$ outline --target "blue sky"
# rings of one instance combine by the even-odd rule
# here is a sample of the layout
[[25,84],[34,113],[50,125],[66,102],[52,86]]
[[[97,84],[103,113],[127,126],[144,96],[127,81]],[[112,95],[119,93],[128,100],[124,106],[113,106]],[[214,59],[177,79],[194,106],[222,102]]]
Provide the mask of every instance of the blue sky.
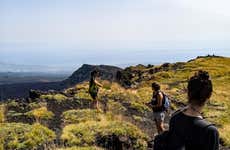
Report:
[[[99,63],[103,57],[96,61],[89,61],[98,54],[109,57],[126,55],[131,53],[137,57],[129,57],[133,63],[138,56],[139,52],[155,54],[162,50],[166,51],[170,50],[170,53],[188,51],[193,51],[194,56],[197,49],[197,56],[200,50],[210,50],[204,53],[216,53],[220,50],[229,56],[230,44],[230,0],[54,0],[0,0],[0,61],[11,63],[59,65],[63,64],[68,65],[76,63],[75,59],[79,58],[78,63]],[[109,59],[101,63],[109,63]],[[115,63],[119,59],[114,59]]]

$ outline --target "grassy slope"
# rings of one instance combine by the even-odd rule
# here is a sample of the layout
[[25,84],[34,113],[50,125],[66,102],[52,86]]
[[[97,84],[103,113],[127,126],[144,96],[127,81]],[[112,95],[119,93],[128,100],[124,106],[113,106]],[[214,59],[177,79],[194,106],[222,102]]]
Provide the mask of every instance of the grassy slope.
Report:
[[[173,98],[181,102],[186,103],[186,93],[187,79],[194,74],[195,71],[202,69],[210,72],[214,86],[214,91],[209,104],[205,107],[204,114],[207,118],[209,120],[217,124],[222,138],[226,145],[230,146],[230,101],[230,87],[229,83],[230,79],[230,58],[207,57],[205,58],[200,58],[175,67],[175,64],[170,64],[167,71],[162,71],[155,74],[150,74],[155,77],[150,80],[142,80],[137,89],[125,89],[115,83],[111,83],[107,81],[103,81],[104,86],[100,91],[99,98],[104,104],[106,101],[106,108],[107,112],[98,116],[99,118],[93,116],[97,113],[87,108],[90,106],[91,99],[88,93],[88,83],[80,84],[76,86],[76,94],[71,97],[67,97],[61,94],[51,95],[45,95],[41,96],[40,101],[29,104],[28,112],[20,111],[22,113],[10,113],[6,109],[6,118],[12,118],[16,115],[23,114],[34,118],[35,122],[39,122],[45,126],[52,127],[52,123],[60,123],[54,119],[60,118],[63,122],[60,126],[61,128],[60,132],[56,132],[57,136],[64,139],[68,146],[75,146],[71,149],[97,149],[97,145],[95,139],[97,139],[96,135],[100,135],[106,137],[106,138],[113,134],[121,136],[121,135],[130,137],[135,136],[137,145],[145,146],[146,139],[140,134],[139,129],[135,129],[133,135],[128,135],[131,133],[128,129],[136,128],[136,126],[142,130],[146,135],[143,136],[150,136],[154,133],[153,127],[153,123],[149,114],[151,114],[151,110],[144,104],[151,99],[152,92],[150,86],[151,83],[156,80],[161,83],[163,90]],[[4,105],[12,108],[19,107],[18,103],[12,102]],[[3,105],[0,105],[0,124],[4,117],[3,112]],[[151,68],[139,67],[138,70],[146,73]],[[88,135],[83,139],[79,139],[78,135],[82,135],[90,134],[91,139],[87,139]],[[71,128],[75,132],[79,134],[73,135],[69,133],[67,129]],[[86,127],[92,128],[92,132],[84,132]],[[105,126],[109,126],[110,130],[100,130]],[[73,142],[71,141],[74,140],[76,144],[67,144]],[[83,110],[75,110],[80,107]],[[78,124],[78,126],[72,126],[72,124]],[[50,116],[44,115],[49,112]],[[80,140],[90,141],[88,143]],[[179,105],[172,104],[176,107]],[[54,108],[51,107],[55,104]],[[77,143],[77,145],[76,141],[81,141]]]
[[159,82],[164,84],[163,88],[175,98],[181,101],[185,102],[187,97],[186,93],[187,79],[197,71],[201,69],[209,72],[213,81],[214,91],[209,104],[205,107],[204,114],[207,119],[213,122],[218,126],[221,135],[226,145],[230,146],[230,108],[230,70],[230,58],[206,57],[208,58],[200,58],[189,62],[184,65],[181,69],[173,70],[168,71],[171,77],[169,78],[162,78],[158,79]]
[[[146,108],[144,104],[150,100],[152,92],[150,86],[151,83],[156,80],[162,84],[162,89],[174,99],[180,102],[185,103],[187,102],[187,93],[186,89],[188,80],[196,71],[201,70],[205,70],[209,72],[213,82],[214,91],[209,103],[206,106],[203,113],[206,118],[210,121],[216,124],[220,132],[220,135],[223,140],[225,145],[230,146],[230,98],[230,65],[230,58],[218,57],[206,57],[193,60],[183,64],[178,67],[175,67],[175,64],[171,64],[166,71],[162,71],[154,74],[155,78],[154,80],[143,80],[136,90],[125,90],[120,87],[115,85],[111,86],[111,92],[108,93],[105,89],[100,94],[101,97],[105,96],[113,95],[120,96],[125,93],[128,98],[131,107],[142,113],[151,111]],[[138,68],[134,68],[146,72],[152,68]],[[137,117],[144,117],[144,115],[137,115]],[[128,100],[125,98],[120,98],[124,101]],[[178,107],[177,105],[173,104],[173,106]],[[133,116],[135,120],[136,116]],[[158,65],[154,67],[159,67]]]

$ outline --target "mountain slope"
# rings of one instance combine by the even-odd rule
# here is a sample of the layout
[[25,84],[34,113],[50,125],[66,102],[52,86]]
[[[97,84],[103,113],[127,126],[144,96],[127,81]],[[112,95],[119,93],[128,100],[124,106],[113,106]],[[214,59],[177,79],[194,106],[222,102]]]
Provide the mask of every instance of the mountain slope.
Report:
[[76,71],[67,79],[62,82],[64,84],[68,86],[72,86],[76,84],[84,81],[88,81],[90,78],[90,74],[94,69],[98,70],[100,74],[100,78],[104,80],[110,80],[112,81],[116,80],[117,72],[122,70],[123,69],[114,66],[102,65],[97,66],[95,65],[91,65],[85,64]]
[[[188,78],[193,75],[196,71],[201,69],[209,71],[212,78],[214,89],[213,94],[203,113],[206,118],[217,125],[221,138],[221,144],[224,145],[221,149],[228,149],[230,146],[230,121],[229,117],[230,113],[230,87],[229,83],[230,79],[230,58],[218,57],[212,57],[200,57],[185,63],[180,62],[172,64],[166,63],[159,66],[145,66],[141,65],[129,67],[123,70],[118,70],[118,83],[111,80],[100,80],[103,86],[100,90],[99,95],[102,111],[97,111],[91,108],[92,100],[88,92],[88,82],[84,81],[72,87],[61,92],[50,92],[42,93],[28,102],[17,100],[11,100],[0,104],[0,123],[3,122],[4,127],[0,127],[0,131],[4,136],[0,138],[0,148],[1,150],[1,140],[9,150],[28,145],[20,145],[18,141],[13,139],[18,139],[19,135],[24,135],[26,130],[27,124],[39,123],[47,128],[40,127],[37,131],[35,131],[30,134],[45,132],[46,137],[40,137],[38,143],[31,143],[34,149],[42,149],[45,147],[52,149],[84,149],[88,150],[93,149],[144,149],[151,148],[151,144],[147,145],[148,141],[152,141],[153,135],[156,131],[152,115],[151,109],[144,104],[150,101],[152,95],[151,84],[154,80],[162,84],[162,89],[169,95],[172,101],[172,111],[183,106],[186,102],[186,88]],[[13,122],[23,123],[25,128],[21,128],[22,132],[8,135],[4,132],[15,128]],[[56,136],[53,143],[47,140],[47,136],[54,138],[53,130]],[[75,75],[70,77],[77,82],[79,78],[75,79]],[[169,120],[169,116],[166,117],[166,127]],[[70,80],[65,82],[73,84]],[[80,74],[86,74],[83,70]],[[7,128],[8,130],[2,130]]]
[[25,98],[29,96],[29,92],[27,92],[31,89],[44,91],[51,90],[57,90],[59,91],[72,86],[76,84],[84,81],[88,81],[90,76],[91,71],[95,70],[96,68],[102,75],[102,79],[109,80],[115,80],[116,78],[116,74],[117,72],[122,70],[122,69],[117,67],[105,65],[98,65],[100,66],[94,65],[88,65],[84,64],[68,78],[65,80],[58,82],[40,83],[42,82],[30,83],[22,83],[12,84],[0,85],[0,100],[2,100],[10,98]]

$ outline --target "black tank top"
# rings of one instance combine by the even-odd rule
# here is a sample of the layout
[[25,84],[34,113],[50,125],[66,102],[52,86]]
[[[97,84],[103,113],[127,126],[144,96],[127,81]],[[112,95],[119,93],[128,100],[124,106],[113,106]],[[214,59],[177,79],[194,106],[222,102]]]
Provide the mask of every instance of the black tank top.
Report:
[[[160,91],[157,91],[156,94],[153,94],[152,101],[153,102],[151,102],[153,106],[156,106],[158,103],[157,99],[159,94],[163,92]],[[161,106],[157,108],[152,108],[153,112],[159,112],[164,111],[164,106],[163,108],[164,101],[164,97],[162,100],[162,106]]]

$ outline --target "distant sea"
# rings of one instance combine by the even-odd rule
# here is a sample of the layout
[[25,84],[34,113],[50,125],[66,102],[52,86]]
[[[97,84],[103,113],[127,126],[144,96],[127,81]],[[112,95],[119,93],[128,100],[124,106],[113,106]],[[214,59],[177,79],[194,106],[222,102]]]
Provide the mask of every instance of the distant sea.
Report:
[[185,62],[195,58],[198,56],[215,55],[219,56],[230,57],[230,49],[228,50],[196,50],[192,49],[182,50],[184,49],[176,50],[177,49],[173,50],[160,49],[158,50],[128,50],[112,51],[101,53],[97,52],[89,53],[84,56],[82,53],[82,56],[78,63],[80,67],[80,65],[85,63],[92,64],[105,64],[118,66],[123,68],[132,65],[136,65],[141,64],[146,65],[150,64],[157,65],[167,62],[171,63],[178,62]]
[[230,57],[230,49],[167,49],[137,50],[128,49],[120,50],[75,50],[64,50],[50,51],[48,50],[44,52],[37,52],[33,51],[24,53],[19,51],[12,54],[6,51],[0,56],[0,60],[7,63],[18,65],[38,65],[50,67],[54,67],[56,70],[63,71],[72,72],[78,69],[82,64],[86,64],[99,65],[101,64],[118,66],[123,68],[131,65],[144,64],[144,65],[151,64],[156,65],[161,64],[167,62],[171,63],[178,62],[185,62],[198,56],[212,55],[216,55],[221,56]]

